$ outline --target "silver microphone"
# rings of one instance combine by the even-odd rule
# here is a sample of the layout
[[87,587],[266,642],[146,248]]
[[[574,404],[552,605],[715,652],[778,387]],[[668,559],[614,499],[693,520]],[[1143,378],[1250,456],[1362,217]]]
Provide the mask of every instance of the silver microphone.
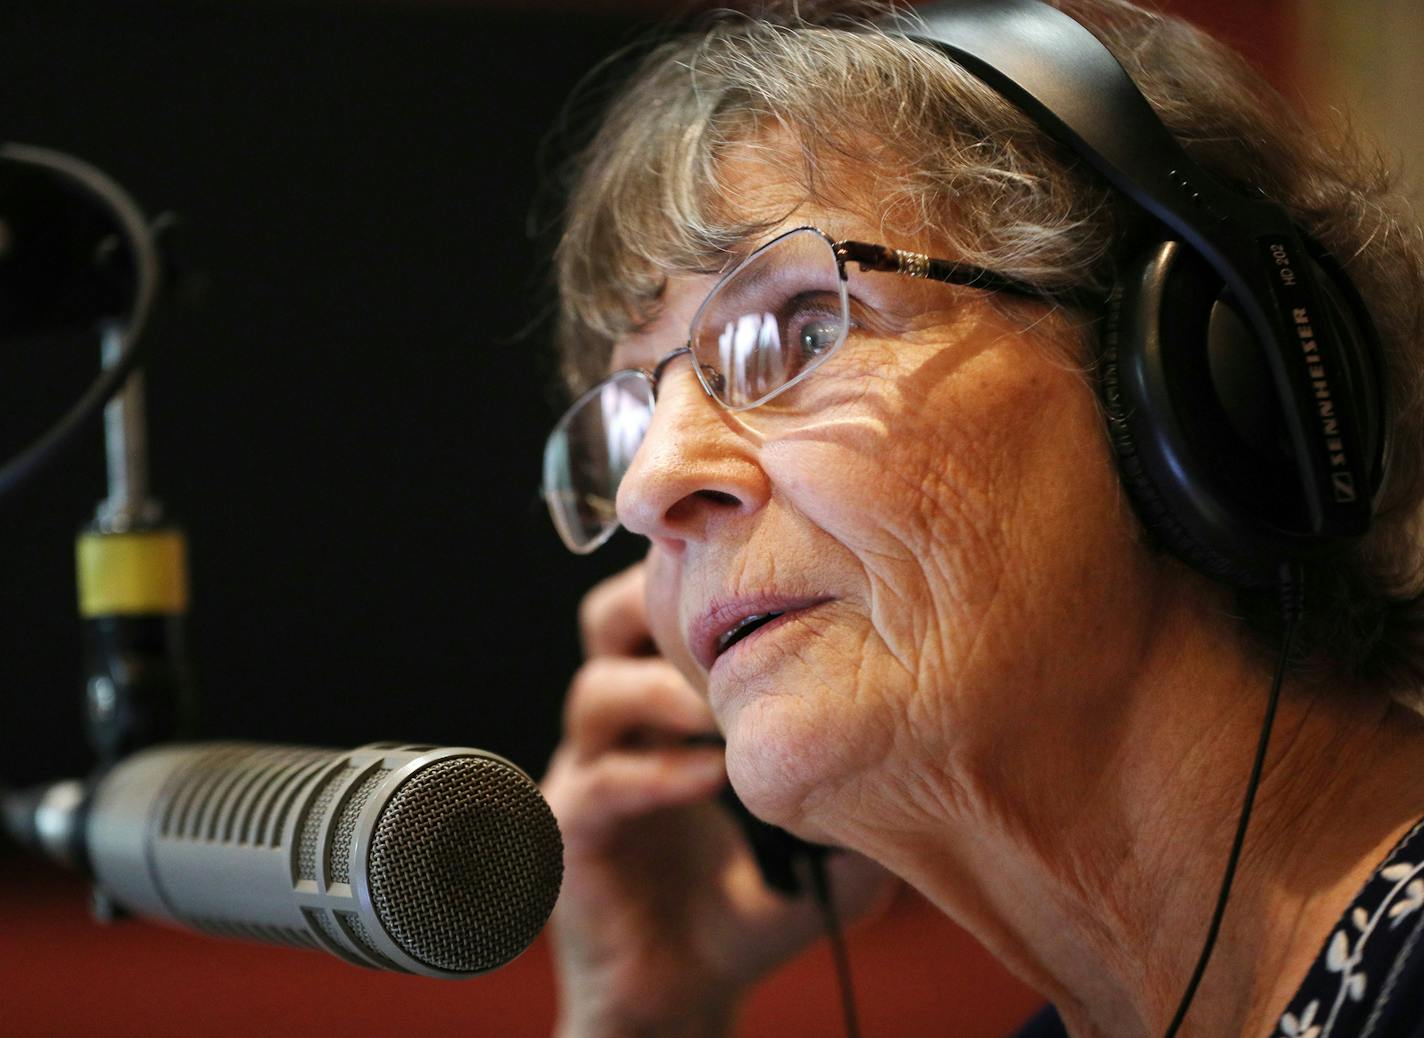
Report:
[[323,949],[359,965],[443,978],[464,978],[501,966],[521,953],[544,926],[557,898],[563,871],[562,842],[553,814],[528,776],[507,760],[480,750],[380,743],[349,751],[234,743],[155,746],[122,761],[98,782],[83,823],[88,860],[99,888],[116,903],[138,914],[218,934]]

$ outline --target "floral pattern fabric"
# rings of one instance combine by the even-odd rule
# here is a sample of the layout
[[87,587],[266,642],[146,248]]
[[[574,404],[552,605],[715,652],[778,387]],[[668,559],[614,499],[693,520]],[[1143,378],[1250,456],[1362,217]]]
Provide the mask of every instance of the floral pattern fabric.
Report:
[[1424,929],[1424,829],[1423,820],[1407,834],[1371,876],[1325,942],[1323,949],[1285,1013],[1280,1017],[1272,1038],[1411,1038],[1424,1033],[1420,1007],[1424,999],[1424,962],[1419,942]]

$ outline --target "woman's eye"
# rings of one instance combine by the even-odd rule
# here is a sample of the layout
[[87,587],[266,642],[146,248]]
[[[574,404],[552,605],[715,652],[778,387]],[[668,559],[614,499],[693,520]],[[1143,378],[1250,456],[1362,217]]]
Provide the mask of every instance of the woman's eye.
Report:
[[822,318],[809,320],[801,328],[799,334],[802,353],[807,356],[818,356],[833,348],[839,339],[841,328],[840,321]]

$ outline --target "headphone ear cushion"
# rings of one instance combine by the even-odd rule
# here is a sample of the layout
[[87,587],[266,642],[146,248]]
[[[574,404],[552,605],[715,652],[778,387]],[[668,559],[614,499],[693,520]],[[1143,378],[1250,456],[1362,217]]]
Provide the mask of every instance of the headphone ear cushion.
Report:
[[[1229,558],[1197,539],[1175,516],[1173,510],[1158,491],[1153,478],[1142,461],[1122,401],[1118,379],[1118,364],[1110,346],[1104,350],[1102,365],[1101,396],[1107,415],[1108,429],[1120,476],[1136,514],[1147,530],[1167,549],[1200,572],[1235,586],[1253,586],[1259,581]],[[1111,343],[1118,332],[1121,314],[1120,293],[1115,291],[1109,303],[1104,325],[1105,343]]]
[[[1259,354],[1242,322],[1222,313],[1221,286],[1207,268],[1175,242],[1155,245],[1143,262],[1128,270],[1111,296],[1103,321],[1099,389],[1121,478],[1140,521],[1163,546],[1202,573],[1240,588],[1273,585],[1280,556],[1258,540],[1241,536],[1254,520],[1231,491],[1263,477],[1257,468],[1279,476],[1277,459],[1262,459],[1280,422],[1253,412],[1274,405],[1274,393],[1263,365],[1256,372],[1249,360]],[[1246,415],[1228,415],[1212,373],[1224,367],[1229,372],[1230,396],[1255,403]],[[1204,451],[1199,427],[1212,422],[1211,436],[1233,438],[1227,449]],[[1194,377],[1172,378],[1186,370]]]

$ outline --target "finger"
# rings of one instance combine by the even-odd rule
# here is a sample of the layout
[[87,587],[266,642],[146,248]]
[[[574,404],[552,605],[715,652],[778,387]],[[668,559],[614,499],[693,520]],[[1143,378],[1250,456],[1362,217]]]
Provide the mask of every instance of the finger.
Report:
[[564,736],[582,757],[592,757],[614,746],[648,745],[716,734],[715,720],[708,706],[672,665],[659,658],[637,659],[597,657],[584,664],[575,676],[564,706]]
[[721,749],[698,747],[608,753],[587,766],[556,759],[543,789],[567,842],[600,841],[625,822],[663,808],[681,806],[710,800],[726,782],[725,766]]
[[644,601],[645,572],[643,564],[639,563],[593,586],[580,604],[579,623],[585,658],[608,655],[625,656],[643,656],[655,652]]

